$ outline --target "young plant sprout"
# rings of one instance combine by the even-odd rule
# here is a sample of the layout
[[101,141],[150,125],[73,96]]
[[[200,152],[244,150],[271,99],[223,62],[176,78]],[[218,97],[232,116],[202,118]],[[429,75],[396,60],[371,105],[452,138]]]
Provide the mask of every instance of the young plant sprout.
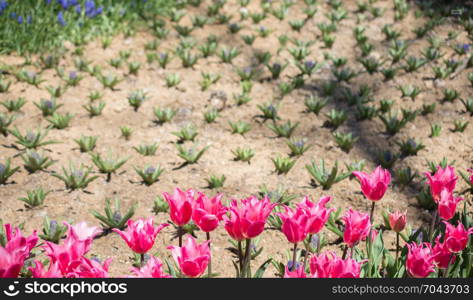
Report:
[[352,136],[352,133],[348,133],[334,132],[333,135],[337,144],[343,151],[347,153],[352,149],[354,145],[358,140],[360,138]]
[[88,112],[90,117],[92,118],[93,117],[99,116],[101,115],[104,108],[105,108],[106,104],[104,101],[100,101],[95,105],[92,103],[88,103],[87,105],[83,105],[83,108]]
[[42,234],[39,234],[39,237],[44,240],[47,241],[57,244],[59,244],[60,240],[63,238],[66,233],[68,229],[68,228],[65,224],[61,224],[54,220],[51,220],[46,216],[43,221],[43,225]]
[[125,139],[125,140],[129,140],[133,132],[133,129],[127,126],[121,126],[120,129],[122,137],[126,138]]
[[142,181],[145,185],[149,186],[158,181],[160,176],[164,172],[164,168],[163,170],[160,165],[154,166],[150,166],[148,165],[141,169],[134,167],[137,174],[141,177]]
[[226,177],[223,175],[219,176],[215,175],[211,175],[210,177],[205,179],[207,182],[209,190],[210,189],[217,189],[223,187]]
[[85,152],[83,153],[89,152],[95,149],[97,140],[99,138],[96,136],[86,136],[82,135],[79,139],[74,139],[74,140],[79,147],[80,152]]
[[250,161],[253,157],[255,154],[254,150],[250,148],[244,148],[238,147],[237,149],[231,151],[234,155],[234,160],[237,161],[241,161],[250,163]]
[[232,130],[232,133],[235,134],[239,134],[243,135],[251,130],[251,125],[248,123],[241,120],[234,122],[229,121],[229,124]]
[[124,215],[122,215],[121,208],[121,204],[119,199],[117,198],[114,202],[112,207],[111,199],[107,198],[105,200],[105,209],[104,207],[105,214],[103,215],[96,211],[95,210],[91,211],[91,214],[100,221],[103,228],[108,232],[109,232],[114,228],[120,229],[124,229],[128,220],[130,220],[133,216],[137,207],[138,203],[133,204]]
[[145,101],[146,101],[148,97],[146,92],[143,90],[137,90],[130,93],[127,98],[130,105],[131,106],[133,107],[135,111],[139,111],[138,110],[144,102]]
[[311,160],[311,164],[307,164],[306,167],[307,170],[312,177],[315,182],[321,186],[322,186],[323,190],[329,190],[333,184],[337,183],[350,176],[351,173],[345,172],[347,173],[339,173],[338,164],[337,160],[331,170],[326,169],[324,160],[321,160],[320,166],[315,163],[314,160]]
[[51,124],[52,128],[59,129],[64,129],[68,127],[74,115],[73,115],[69,113],[63,114],[61,114],[54,112],[51,117],[46,119],[50,124]]
[[144,144],[137,147],[133,147],[138,153],[144,156],[154,156],[158,148],[157,142],[152,144],[146,145]]
[[38,129],[34,132],[29,129],[25,135],[23,135],[16,126],[14,129],[8,131],[18,140],[15,142],[21,145],[27,149],[35,149],[44,146],[52,144],[59,143],[58,141],[50,140],[45,140],[49,132],[49,129],[44,130]]
[[166,86],[170,88],[172,87],[176,87],[181,81],[179,74],[168,74],[165,76]]
[[90,176],[89,178],[90,172],[90,167],[86,167],[83,165],[76,167],[70,164],[69,169],[62,167],[62,175],[54,171],[51,175],[59,179],[65,183],[67,189],[73,190],[80,189],[85,189],[88,185],[90,183],[94,180],[98,178],[98,176]]
[[198,133],[196,128],[195,125],[191,124],[187,125],[179,131],[177,132],[173,132],[171,133],[179,138],[178,143],[182,143],[186,141],[194,141]]
[[290,138],[294,131],[298,126],[299,122],[292,124],[290,120],[288,120],[288,121],[284,123],[279,125],[275,122],[268,124],[267,127],[273,131],[278,137],[281,137]]
[[169,211],[169,204],[164,200],[162,196],[157,196],[154,201],[153,208],[153,213],[157,214],[162,213],[168,213]]
[[198,161],[204,153],[204,152],[210,147],[206,146],[200,150],[199,150],[194,146],[190,148],[185,148],[181,145],[177,144],[176,147],[178,150],[178,156],[185,160],[185,164],[193,164],[198,162]]
[[0,104],[6,108],[8,112],[17,112],[21,110],[21,109],[26,103],[27,102],[25,98],[21,97],[18,98],[14,100],[8,100],[1,102],[0,103]]
[[40,187],[34,190],[28,191],[27,192],[27,196],[25,197],[18,198],[18,200],[23,201],[26,205],[28,208],[32,208],[37,207],[43,205],[44,201],[46,197],[51,191],[47,191],[45,192],[42,187]]
[[44,170],[53,164],[55,162],[52,159],[44,155],[44,153],[41,154],[33,150],[27,149],[25,154],[21,155],[22,160],[23,159],[25,168],[29,173],[33,173],[37,171]]
[[202,91],[206,91],[209,87],[217,82],[221,78],[220,74],[215,74],[202,72],[202,81],[199,83]]
[[2,163],[0,163],[0,184],[6,184],[8,179],[19,170],[19,167],[17,167],[11,168],[11,160],[9,157],[4,164]]
[[154,109],[154,116],[155,114],[157,121],[155,121],[159,124],[163,124],[167,122],[170,122],[175,115],[177,111],[171,108],[166,108],[162,109],[158,107]]
[[15,115],[11,115],[9,116],[6,114],[0,112],[0,134],[1,134],[6,137],[8,134],[9,130],[8,128],[13,122],[16,118],[16,116]]
[[287,174],[292,168],[295,165],[296,161],[288,157],[276,156],[278,157],[274,158],[271,159],[275,167],[277,174]]
[[309,112],[319,115],[320,111],[327,105],[328,101],[325,99],[323,99],[314,95],[311,95],[305,99],[304,103],[306,107],[306,111]]
[[127,162],[128,158],[115,158],[110,154],[106,157],[101,157],[103,156],[97,153],[90,153],[92,161],[97,168],[98,168],[101,173],[107,174],[107,182],[110,182],[112,173],[114,173]]

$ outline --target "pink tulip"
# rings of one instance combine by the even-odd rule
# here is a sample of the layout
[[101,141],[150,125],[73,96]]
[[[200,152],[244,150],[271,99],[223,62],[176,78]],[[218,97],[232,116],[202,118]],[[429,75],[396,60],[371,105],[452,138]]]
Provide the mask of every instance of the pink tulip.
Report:
[[437,203],[440,197],[441,191],[446,188],[451,194],[456,186],[457,178],[455,175],[455,170],[453,166],[448,166],[444,169],[438,166],[436,173],[432,176],[429,172],[424,173],[429,181],[430,189],[432,195],[435,202]]
[[282,222],[281,230],[284,234],[290,243],[295,244],[302,241],[306,238],[308,232],[307,231],[308,215],[306,210],[300,206],[295,210],[287,206],[284,206],[285,212],[276,214],[281,218]]
[[435,258],[432,247],[430,243],[425,243],[419,244],[413,243],[411,244],[407,244],[408,250],[408,254],[406,262],[406,267],[409,273],[412,277],[419,278],[425,278],[430,274],[435,271]]
[[469,239],[469,235],[473,233],[473,227],[467,230],[465,228],[463,224],[459,222],[458,223],[457,227],[449,223],[444,221],[446,227],[444,243],[445,243],[450,252],[457,253],[463,251],[466,247]]
[[438,212],[440,217],[445,220],[449,220],[453,218],[455,214],[458,203],[464,199],[461,197],[455,197],[452,192],[445,188],[441,190],[441,192],[437,202],[438,204]]
[[293,271],[292,272],[287,265],[285,268],[284,278],[306,278],[307,276],[304,269],[303,265],[301,265],[298,267]]
[[70,272],[72,272],[75,267],[77,267],[77,262],[81,260],[85,254],[89,251],[92,243],[92,239],[80,240],[72,227],[69,228],[65,241],[64,239],[60,245],[50,242],[46,241],[43,247],[47,255],[50,259],[52,264],[57,264],[59,269],[65,278]]
[[182,247],[173,246],[169,246],[168,249],[171,250],[173,258],[179,266],[183,274],[190,277],[198,277],[204,273],[206,269],[210,259],[211,253],[210,255],[209,241],[204,242],[201,244],[197,244],[195,238],[189,236],[187,240]]
[[452,254],[449,250],[445,242],[443,243],[440,242],[440,236],[437,236],[435,245],[433,248],[434,261],[440,269],[448,269],[450,263],[454,263],[456,258]]
[[232,238],[238,241],[254,238],[263,232],[265,224],[269,215],[276,204],[271,203],[270,199],[267,196],[260,200],[254,196],[244,199],[240,199],[241,207],[236,200],[232,200],[229,209],[229,216],[225,215],[223,217],[225,224],[225,229]]
[[107,259],[103,264],[97,259],[90,259],[82,257],[80,261],[75,262],[75,266],[73,267],[73,271],[70,272],[67,277],[70,278],[108,278],[108,269],[112,259]]
[[318,255],[312,256],[310,260],[310,267],[311,275],[315,278],[359,278],[361,269],[361,265],[367,261],[365,260],[358,262],[355,260],[350,258],[344,259],[340,258],[333,252],[329,252]]
[[23,266],[26,257],[26,253],[22,251],[10,251],[5,248],[0,246],[0,278],[17,278]]
[[59,278],[63,277],[63,276],[59,268],[59,265],[57,261],[49,264],[49,268],[46,270],[40,260],[35,260],[34,264],[36,265],[34,267],[30,267],[28,268],[31,272],[33,278]]
[[379,166],[370,174],[358,171],[351,173],[356,176],[360,182],[362,191],[366,198],[372,201],[377,201],[381,199],[384,195],[386,191],[391,180],[391,175],[389,171],[384,169],[380,166]]
[[133,267],[131,270],[135,275],[134,277],[141,278],[171,278],[172,276],[168,274],[167,274],[162,270],[163,265],[160,259],[153,256],[151,256],[148,260],[145,265],[140,268]]
[[471,168],[470,168],[466,170],[470,173],[469,180],[470,184],[472,184],[473,186],[473,169]]
[[30,252],[37,244],[38,238],[36,231],[33,232],[33,234],[27,237],[23,236],[19,228],[13,228],[11,224],[4,224],[4,230],[6,241],[5,249],[11,252],[14,251],[21,251],[26,256],[28,256]]
[[206,232],[210,232],[214,230],[222,219],[223,215],[226,213],[227,209],[222,205],[221,200],[223,196],[222,194],[219,194],[214,197],[209,199],[205,194],[199,192],[194,204],[192,218],[194,222],[202,231]]
[[371,227],[370,217],[368,214],[359,212],[349,208],[342,219],[345,224],[344,237],[344,241],[349,247],[353,247],[359,242],[365,239],[368,235],[370,231]]
[[331,212],[335,210],[332,208],[328,209],[324,206],[331,200],[331,197],[325,196],[319,199],[318,203],[311,202],[307,195],[299,205],[298,203],[298,207],[304,208],[307,212],[309,216],[309,221],[308,219],[307,226],[308,226],[307,230],[309,234],[315,234],[319,232],[325,225],[330,216]]
[[[86,222],[81,222],[72,226],[74,230],[74,231],[77,236],[79,240],[84,240],[90,238],[94,238],[98,235],[102,233],[102,231],[99,227],[93,226],[88,226]],[[70,226],[66,221],[65,223],[68,227]]]
[[402,213],[398,211],[397,211],[393,213],[389,213],[389,217],[388,215],[389,220],[389,224],[391,228],[394,232],[399,233],[403,231],[406,225],[406,213]]
[[170,216],[173,223],[177,226],[183,226],[187,224],[190,220],[192,216],[192,209],[194,202],[194,190],[190,189],[186,191],[183,191],[176,187],[172,196],[166,192],[163,193],[164,199],[168,202],[170,211]]
[[139,254],[143,254],[149,251],[153,246],[157,235],[161,230],[169,225],[165,223],[155,227],[152,216],[147,219],[139,219],[136,221],[128,220],[127,224],[128,226],[125,231],[123,231],[114,228],[113,231],[119,234],[122,238],[134,252]]

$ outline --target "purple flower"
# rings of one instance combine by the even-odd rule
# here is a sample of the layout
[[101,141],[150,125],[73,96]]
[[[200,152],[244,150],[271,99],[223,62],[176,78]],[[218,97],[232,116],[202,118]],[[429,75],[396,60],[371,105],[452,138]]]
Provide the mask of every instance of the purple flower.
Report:
[[33,16],[29,15],[27,17],[27,23],[30,24],[32,23],[32,17]]
[[305,67],[308,69],[313,69],[315,66],[315,62],[311,60],[309,60],[305,62]]
[[462,49],[463,47],[464,52],[468,52],[470,49],[470,45],[468,44],[463,44]]
[[69,78],[72,80],[76,79],[77,77],[77,72],[73,71],[72,70],[69,74]]
[[67,23],[66,22],[63,15],[62,11],[60,11],[57,15],[57,19],[58,23],[62,26],[66,26]]
[[77,14],[81,14],[82,11],[80,3],[79,5],[76,5],[75,9]]
[[23,16],[18,16],[17,20],[18,24],[22,24],[23,22]]

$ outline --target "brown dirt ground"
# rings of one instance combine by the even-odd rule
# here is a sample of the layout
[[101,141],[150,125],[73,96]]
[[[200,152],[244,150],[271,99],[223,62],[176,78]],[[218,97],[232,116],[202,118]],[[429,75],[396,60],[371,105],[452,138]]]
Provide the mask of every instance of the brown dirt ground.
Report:
[[[92,42],[85,47],[85,57],[108,72],[125,76],[116,91],[104,90],[97,79],[87,74],[77,87],[70,87],[59,102],[65,104],[58,112],[75,114],[70,127],[63,130],[50,130],[49,138],[62,143],[46,146],[47,152],[56,162],[48,171],[59,171],[70,162],[93,166],[88,154],[80,153],[73,139],[86,135],[99,135],[96,151],[102,153],[111,152],[130,159],[107,184],[105,174],[90,184],[86,191],[66,191],[62,182],[43,171],[30,175],[23,168],[11,178],[11,184],[0,187],[0,219],[16,224],[25,223],[25,233],[42,227],[43,217],[74,223],[85,220],[90,224],[100,224],[90,213],[92,209],[102,211],[105,198],[119,196],[125,209],[135,202],[140,203],[134,218],[152,215],[153,199],[165,191],[171,192],[174,187],[199,189],[209,194],[215,193],[206,188],[206,179],[212,174],[223,174],[227,178],[222,191],[227,199],[245,197],[256,193],[263,183],[274,190],[279,184],[298,196],[309,195],[317,199],[322,195],[332,195],[331,207],[352,208],[368,211],[369,203],[363,198],[356,180],[344,180],[326,191],[310,186],[310,176],[304,166],[312,160],[325,159],[330,167],[337,159],[342,164],[363,159],[367,161],[366,171],[375,168],[374,150],[396,148],[394,141],[411,137],[421,140],[427,147],[418,154],[396,162],[396,168],[409,166],[420,174],[427,169],[426,160],[439,161],[444,157],[454,161],[457,168],[463,170],[471,166],[473,125],[461,133],[450,132],[455,118],[469,118],[459,101],[438,105],[434,114],[418,117],[393,138],[386,138],[380,119],[357,122],[352,114],[339,131],[353,132],[361,138],[348,154],[339,149],[331,136],[331,130],[322,126],[326,119],[324,113],[333,107],[350,108],[335,99],[318,115],[304,113],[304,97],[313,93],[320,94],[320,84],[332,76],[327,66],[311,77],[304,86],[284,98],[280,112],[281,119],[301,122],[294,135],[305,138],[314,146],[301,157],[287,175],[276,175],[271,158],[290,153],[284,138],[278,138],[255,116],[260,114],[257,105],[278,98],[277,81],[256,81],[251,93],[252,101],[244,106],[233,105],[232,94],[240,92],[239,79],[233,69],[254,63],[254,50],[270,50],[275,61],[278,35],[285,33],[292,37],[308,41],[317,38],[310,57],[320,62],[325,52],[349,59],[348,66],[357,70],[363,67],[354,59],[358,53],[352,31],[356,24],[356,1],[345,1],[344,5],[349,11],[349,18],[341,22],[333,49],[323,49],[317,24],[326,20],[327,4],[321,2],[316,16],[298,33],[291,31],[287,21],[302,18],[303,1],[293,6],[285,21],[281,22],[271,15],[260,24],[274,30],[268,38],[258,37],[252,47],[245,45],[239,36],[255,31],[250,19],[243,21],[244,29],[237,35],[228,34],[227,25],[208,25],[191,33],[197,41],[202,41],[210,34],[218,35],[221,45],[238,46],[244,51],[234,61],[233,65],[222,64],[217,56],[199,60],[194,69],[183,69],[179,58],[174,58],[167,69],[163,70],[155,63],[148,66],[143,45],[154,37],[148,33],[139,32],[131,38],[115,37],[110,47],[104,51],[99,40]],[[412,74],[400,73],[395,80],[385,83],[380,74],[371,76],[364,72],[350,83],[355,91],[360,84],[367,84],[375,88],[376,106],[383,97],[396,100],[394,110],[404,107],[419,108],[424,104],[441,100],[443,87],[456,88],[467,98],[472,92],[467,80],[468,69],[452,80],[436,82],[422,78],[431,75],[431,67],[424,66],[420,71]],[[14,123],[23,132],[28,128],[45,128],[48,124],[33,103],[49,96],[45,86],[64,84],[54,70],[46,70],[41,76],[48,81],[36,88],[21,82],[15,82],[8,93],[0,95],[1,101],[24,96],[28,101]],[[129,275],[131,252],[117,234],[110,234],[95,241],[90,254],[103,258],[112,257],[111,276]],[[430,218],[418,205],[413,187],[402,190],[394,186],[378,204],[377,209],[407,210],[409,224],[415,228]],[[174,170],[182,163],[175,146],[177,138],[171,134],[191,122],[198,127],[197,145],[210,147],[197,164]],[[383,17],[364,21],[369,39],[376,47],[374,55],[387,57],[387,46],[380,28],[385,24],[393,22],[392,1],[380,1],[374,5],[388,9]],[[228,237],[222,226],[213,235],[213,267],[222,276],[234,276]],[[280,232],[268,230],[261,235],[260,244],[264,247],[263,254],[252,264],[259,265],[269,256],[284,262],[290,246]],[[394,26],[402,32],[401,39],[412,40],[408,54],[419,56],[421,49],[428,45],[426,39],[417,40],[411,30],[424,23],[424,19],[415,19],[412,8],[408,16]],[[149,187],[135,183],[140,180],[132,167],[160,163],[166,170],[159,182]],[[224,91],[228,97],[227,106],[215,123],[206,125],[202,114],[211,106],[210,95],[216,91]],[[129,60],[143,63],[138,76],[127,75],[126,65],[115,71],[106,61],[117,56],[120,50],[130,50],[132,54]],[[91,90],[102,90],[107,104],[102,115],[91,119],[82,106],[89,101],[87,96]],[[28,209],[17,199],[38,186],[52,191],[41,208]],[[13,156],[13,166],[23,166],[17,150],[7,146],[15,142],[14,136],[1,137],[0,160]],[[172,122],[159,126],[154,123],[153,107],[171,107],[180,110]],[[178,241],[171,239],[172,229],[168,227],[158,235],[154,250],[160,258],[170,256],[165,246]],[[150,97],[136,113],[125,98],[134,89],[145,89]],[[257,152],[250,164],[233,161],[232,151],[240,146],[249,146]],[[414,102],[402,99],[396,86],[410,84],[421,87],[423,92]],[[222,74],[222,78],[207,91],[201,92],[199,84],[202,71]],[[253,129],[244,136],[230,134],[228,121],[244,120],[251,123]],[[154,142],[159,144],[157,155],[150,157],[141,156],[131,147]],[[158,51],[174,49],[179,40],[176,32],[171,29],[171,34],[161,42]],[[165,88],[164,79],[168,73],[177,73],[183,78],[178,88]],[[449,31],[458,29],[454,24],[436,27],[435,34],[445,39]],[[444,124],[440,138],[429,138],[432,122]],[[132,127],[134,132],[130,141],[121,139],[119,127],[124,125]],[[2,56],[0,62],[10,65],[23,63],[22,57]],[[180,24],[189,25],[191,14],[206,14],[203,6],[199,9],[192,8]],[[67,55],[60,63],[67,70],[73,70],[72,55]],[[238,19],[237,5],[228,3],[224,10]],[[297,73],[297,68],[291,64],[283,73],[283,80]],[[468,41],[464,32],[446,45]],[[283,51],[277,56],[278,61],[290,60],[289,52]],[[167,221],[167,214],[160,214],[154,219],[159,223]],[[449,47],[443,46],[447,57],[455,55]],[[249,5],[249,11],[259,11],[258,3]],[[386,232],[388,243],[393,246],[392,233]],[[337,238],[325,229],[329,242]],[[271,265],[265,276],[272,276],[275,271]],[[198,232],[199,239],[204,240],[204,233]],[[379,213],[375,221],[382,221]],[[341,250],[339,245],[329,248]]]

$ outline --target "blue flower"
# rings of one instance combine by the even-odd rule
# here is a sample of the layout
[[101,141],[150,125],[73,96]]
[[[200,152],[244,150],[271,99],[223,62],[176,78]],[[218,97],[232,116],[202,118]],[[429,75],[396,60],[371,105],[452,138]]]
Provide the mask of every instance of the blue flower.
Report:
[[23,17],[22,16],[18,16],[17,20],[18,24],[22,24],[23,22]]
[[76,5],[75,9],[77,14],[81,14],[82,11],[81,6],[79,3],[78,5]]
[[62,26],[66,26],[67,23],[66,22],[64,18],[63,13],[61,10],[57,15],[57,19],[58,23]]
[[2,14],[4,10],[8,7],[8,2],[6,1],[0,1],[0,15]]
[[29,15],[27,17],[27,23],[30,24],[32,23],[32,17],[33,16]]
[[11,12],[10,14],[10,18],[15,19],[17,16],[18,15],[14,12]]

